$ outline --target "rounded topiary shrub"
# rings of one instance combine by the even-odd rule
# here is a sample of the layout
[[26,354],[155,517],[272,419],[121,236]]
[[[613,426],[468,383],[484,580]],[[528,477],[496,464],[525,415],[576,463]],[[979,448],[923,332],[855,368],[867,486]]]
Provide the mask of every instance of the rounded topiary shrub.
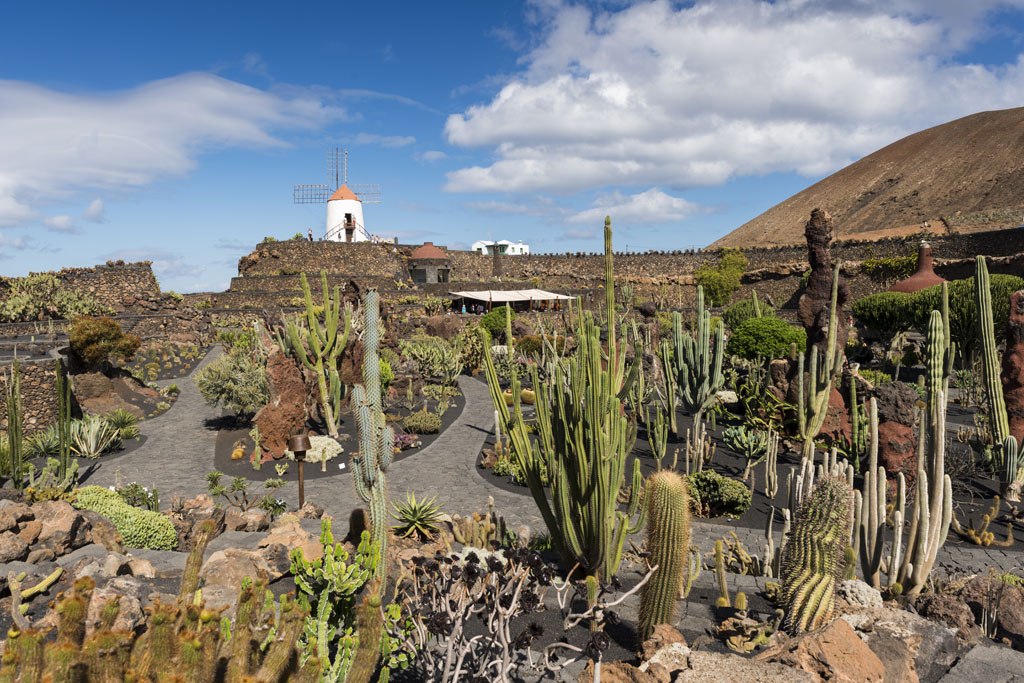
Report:
[[143,548],[161,550],[175,550],[179,542],[175,528],[169,519],[162,514],[130,506],[117,492],[97,486],[85,486],[76,491],[73,504],[76,508],[95,512],[109,519],[114,525],[126,546],[132,548]]
[[494,308],[480,319],[480,326],[487,330],[494,340],[500,340],[507,343],[505,339],[506,319],[506,309],[510,315],[513,322],[516,318],[515,310],[504,306],[500,306]]
[[761,358],[774,359],[787,356],[793,343],[797,344],[797,349],[801,351],[806,347],[806,332],[778,318],[770,317],[751,318],[738,325],[729,339],[727,346],[728,353],[750,360]]
[[717,517],[722,516],[739,517],[750,507],[752,499],[751,492],[745,483],[737,479],[729,478],[711,470],[704,470],[693,474],[687,478],[692,508],[697,515],[703,517]]
[[94,367],[112,359],[129,359],[134,355],[141,343],[140,337],[124,333],[120,325],[114,319],[83,316],[73,320],[68,333],[71,351],[87,366]]

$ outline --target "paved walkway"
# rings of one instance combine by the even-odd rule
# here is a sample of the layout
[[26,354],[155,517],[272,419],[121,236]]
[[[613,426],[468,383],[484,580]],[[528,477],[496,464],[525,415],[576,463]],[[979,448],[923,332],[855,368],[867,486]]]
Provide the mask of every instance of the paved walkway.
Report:
[[[445,512],[465,515],[486,508],[488,496],[493,496],[498,511],[512,527],[525,524],[536,530],[544,528],[532,498],[504,491],[484,479],[476,468],[476,460],[487,436],[493,428],[493,407],[488,389],[481,381],[462,376],[458,382],[466,398],[465,407],[454,423],[429,446],[393,464],[387,476],[392,501],[404,500],[406,491],[413,491],[418,498],[435,496]],[[157,417],[140,423],[140,431],[147,441],[128,455],[99,461],[98,470],[84,483],[105,486],[114,485],[119,471],[123,482],[135,481],[158,489],[164,506],[175,496],[190,497],[207,491],[206,474],[214,468],[216,431],[208,428],[205,422],[220,416],[220,410],[206,405],[194,381],[195,372],[220,356],[224,351],[217,345],[188,377],[174,380],[181,392],[171,409]],[[360,504],[350,474],[312,479],[306,482],[306,498],[322,507],[337,520],[346,520],[352,509]],[[297,484],[291,481],[275,493],[293,504],[298,499]],[[253,482],[253,493],[260,493],[259,483]]]

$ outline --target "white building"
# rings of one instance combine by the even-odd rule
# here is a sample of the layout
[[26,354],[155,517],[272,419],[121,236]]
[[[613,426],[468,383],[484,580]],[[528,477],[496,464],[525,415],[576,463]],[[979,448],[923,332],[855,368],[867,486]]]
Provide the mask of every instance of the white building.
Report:
[[330,241],[349,242],[371,241],[371,237],[364,225],[362,202],[359,197],[344,183],[329,199],[327,203],[327,215],[325,239]]
[[513,255],[528,255],[530,251],[529,245],[521,241],[516,242],[512,242],[508,240],[500,240],[496,242],[488,240],[478,240],[472,244],[471,250],[478,252],[485,255],[493,255],[496,251],[498,254]]

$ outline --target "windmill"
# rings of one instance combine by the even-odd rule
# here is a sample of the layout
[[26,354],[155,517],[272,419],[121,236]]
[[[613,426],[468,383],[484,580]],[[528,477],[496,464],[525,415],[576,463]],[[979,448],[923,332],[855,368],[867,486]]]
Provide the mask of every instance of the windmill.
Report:
[[366,230],[363,219],[363,204],[381,204],[381,193],[380,186],[376,184],[358,184],[348,185],[348,150],[335,148],[327,152],[327,174],[328,184],[303,184],[295,185],[293,191],[293,201],[297,204],[327,204],[326,230],[324,239],[332,241],[352,242],[371,241],[374,237]]

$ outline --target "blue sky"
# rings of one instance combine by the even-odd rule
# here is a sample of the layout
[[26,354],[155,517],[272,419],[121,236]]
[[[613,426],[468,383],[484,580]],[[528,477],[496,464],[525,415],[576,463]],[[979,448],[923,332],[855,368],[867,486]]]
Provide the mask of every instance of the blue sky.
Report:
[[265,236],[323,229],[324,208],[291,203],[292,184],[325,182],[325,152],[336,145],[350,149],[350,181],[382,184],[384,204],[365,208],[367,229],[411,243],[427,240],[462,248],[478,238],[523,239],[536,251],[597,250],[604,213],[614,217],[617,247],[633,250],[703,246],[830,172],[908,133],[973,112],[1024,105],[1024,1],[896,0],[701,0],[689,3],[448,2],[306,3],[32,3],[0,1],[0,272],[7,275],[100,263],[110,258],[151,259],[163,288],[185,291],[221,290],[235,272],[237,260]]

